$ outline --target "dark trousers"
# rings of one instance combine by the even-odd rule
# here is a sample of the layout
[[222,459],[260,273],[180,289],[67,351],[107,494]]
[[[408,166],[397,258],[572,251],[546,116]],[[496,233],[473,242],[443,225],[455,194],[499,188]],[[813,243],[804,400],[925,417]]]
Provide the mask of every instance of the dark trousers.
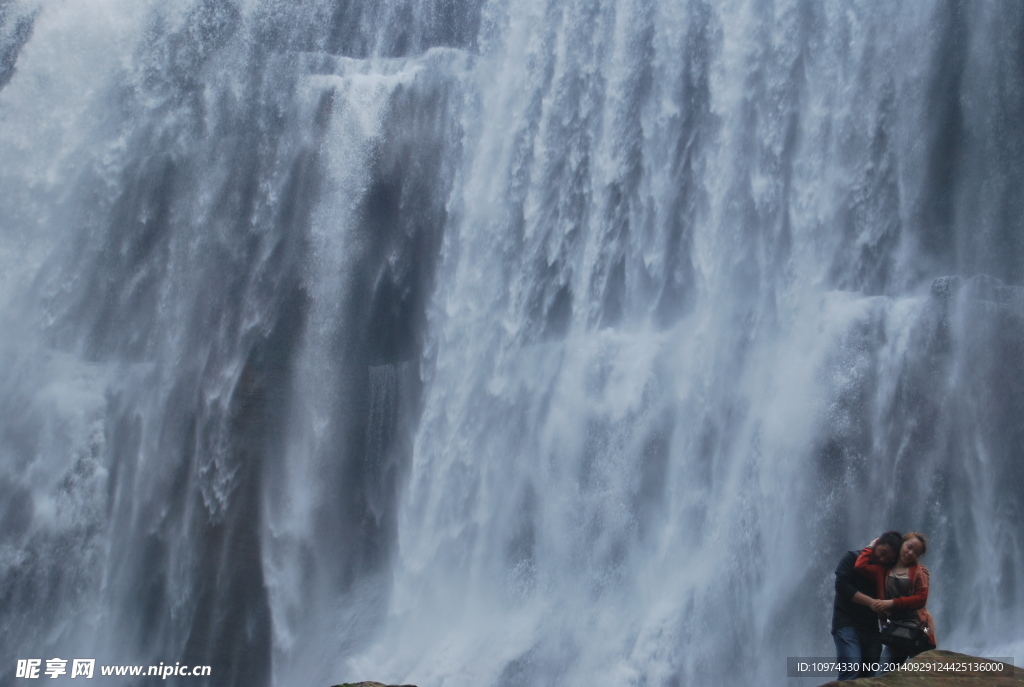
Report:
[[835,642],[838,662],[859,664],[862,669],[853,671],[844,671],[839,673],[838,680],[842,681],[871,676],[875,673],[867,665],[878,662],[882,652],[882,647],[880,633],[876,630],[869,630],[850,627],[841,627],[833,630],[832,634]]

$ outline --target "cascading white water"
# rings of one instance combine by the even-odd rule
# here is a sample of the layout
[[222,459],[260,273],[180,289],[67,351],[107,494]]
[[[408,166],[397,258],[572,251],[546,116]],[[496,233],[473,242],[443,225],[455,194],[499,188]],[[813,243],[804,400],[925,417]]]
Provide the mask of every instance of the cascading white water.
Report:
[[785,684],[787,656],[829,656],[832,570],[842,553],[890,527],[931,534],[932,609],[942,647],[1000,657],[1024,653],[1024,534],[1020,529],[1024,475],[1024,199],[1024,9],[1011,2],[631,2],[627,0],[374,2],[15,0],[0,5],[0,611],[0,677],[13,681],[17,658],[94,657],[102,664],[208,664],[213,674],[180,685],[301,685],[370,679],[426,685]]

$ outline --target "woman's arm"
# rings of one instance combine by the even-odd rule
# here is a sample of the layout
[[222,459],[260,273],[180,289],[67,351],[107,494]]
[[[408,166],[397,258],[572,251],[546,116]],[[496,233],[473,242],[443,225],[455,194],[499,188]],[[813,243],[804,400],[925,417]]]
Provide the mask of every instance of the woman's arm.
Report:
[[856,560],[854,567],[856,572],[870,579],[875,580],[877,593],[879,599],[884,598],[884,582],[886,573],[886,569],[881,565],[872,561],[874,550],[872,545],[864,548]]
[[885,568],[881,565],[872,561],[874,550],[872,545],[864,548],[855,561],[854,568],[857,572],[872,579],[876,579],[881,575],[885,574]]
[[916,566],[919,568],[915,574],[910,596],[900,597],[892,600],[892,608],[899,610],[916,610],[925,607],[928,596],[930,580],[928,570],[922,566]]

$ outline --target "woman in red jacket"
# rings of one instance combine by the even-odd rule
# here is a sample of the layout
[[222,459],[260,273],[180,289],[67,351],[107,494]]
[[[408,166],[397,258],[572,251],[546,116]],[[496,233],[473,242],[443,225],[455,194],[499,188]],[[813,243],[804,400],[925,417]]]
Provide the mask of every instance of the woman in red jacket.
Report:
[[[855,570],[875,581],[879,600],[873,605],[873,609],[882,616],[887,616],[889,620],[914,621],[925,630],[932,647],[936,645],[933,617],[925,608],[929,590],[929,570],[917,562],[927,550],[927,538],[920,533],[910,532],[904,536],[896,564],[889,570],[871,560],[871,547],[863,549],[855,564]],[[923,647],[908,651],[887,646],[882,658],[884,661],[901,662],[930,647]]]

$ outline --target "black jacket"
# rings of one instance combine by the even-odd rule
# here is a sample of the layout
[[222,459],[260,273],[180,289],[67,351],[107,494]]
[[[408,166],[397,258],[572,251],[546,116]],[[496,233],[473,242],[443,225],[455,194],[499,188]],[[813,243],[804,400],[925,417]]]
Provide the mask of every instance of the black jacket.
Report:
[[841,559],[835,571],[835,592],[832,623],[832,632],[841,627],[853,627],[862,631],[875,632],[879,631],[877,614],[871,608],[852,602],[853,595],[859,591],[872,598],[876,595],[875,581],[857,573],[853,567],[859,552],[849,551]]

